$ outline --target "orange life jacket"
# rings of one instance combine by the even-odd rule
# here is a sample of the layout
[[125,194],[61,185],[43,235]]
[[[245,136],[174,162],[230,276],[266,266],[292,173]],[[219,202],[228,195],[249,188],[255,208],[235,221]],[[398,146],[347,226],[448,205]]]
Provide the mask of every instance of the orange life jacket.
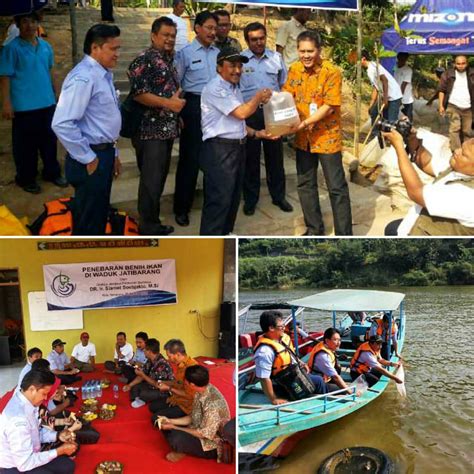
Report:
[[[388,342],[389,337],[388,332],[389,331],[385,331],[385,329],[383,319],[378,319],[374,322],[376,322],[377,326],[376,334],[383,338],[384,331],[386,333],[385,335],[384,342]],[[397,325],[394,320],[392,323],[392,329],[391,334],[393,337],[398,329]]]
[[72,235],[73,226],[72,215],[69,205],[71,198],[62,198],[48,202],[44,204],[45,210],[45,217],[37,235]]
[[369,342],[365,342],[359,346],[352,359],[350,365],[350,369],[356,371],[360,374],[364,374],[370,370],[370,368],[367,364],[359,362],[360,355],[364,352],[371,352],[375,357],[379,358],[379,352],[374,351],[370,346]]
[[273,340],[262,335],[257,342],[254,349],[254,353],[261,345],[266,345],[271,347],[275,353],[275,358],[273,362],[272,371],[272,376],[274,376],[293,363],[290,351],[286,348],[289,347],[293,350],[293,345],[290,338],[288,334],[284,334],[279,341]]
[[[330,362],[333,367],[336,368],[336,357],[335,353],[328,348],[324,343],[325,342],[320,342],[313,348],[309,356],[308,365],[311,371],[313,371],[314,360],[317,354],[322,351],[326,352],[329,356]],[[331,377],[325,374],[322,374],[324,382],[328,383],[331,379]]]
[[[72,235],[73,229],[73,217],[70,206],[72,198],[62,198],[48,202],[44,204],[45,211],[30,227],[34,235],[47,235],[51,236],[64,235]],[[135,236],[139,234],[137,221],[125,213],[110,208],[105,233],[107,235],[130,235]]]

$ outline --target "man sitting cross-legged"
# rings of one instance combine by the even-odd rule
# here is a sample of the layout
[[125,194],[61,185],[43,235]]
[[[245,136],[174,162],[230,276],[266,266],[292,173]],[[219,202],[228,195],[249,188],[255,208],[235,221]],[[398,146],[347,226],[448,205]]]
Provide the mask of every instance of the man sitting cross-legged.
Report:
[[179,461],[187,454],[203,458],[214,459],[218,457],[219,432],[230,419],[230,413],[226,400],[216,387],[209,383],[209,373],[208,369],[199,365],[186,368],[184,384],[190,387],[195,393],[191,414],[180,418],[171,419],[164,417],[160,418],[160,427],[172,450],[166,457],[171,462]]
[[173,372],[169,364],[160,352],[160,343],[156,338],[150,338],[145,345],[145,354],[147,361],[143,368],[135,368],[136,378],[122,388],[126,392],[130,391],[130,396],[132,408],[139,408],[149,402],[166,396],[161,393],[158,386],[164,381],[170,381],[174,379]]
[[191,414],[193,400],[195,393],[189,386],[184,383],[185,370],[189,367],[198,364],[195,360],[188,356],[183,342],[178,339],[171,339],[164,345],[168,360],[177,367],[175,375],[176,379],[175,381],[160,384],[159,389],[162,392],[168,392],[172,395],[167,398],[160,398],[150,403],[149,408],[153,415],[152,420],[153,424],[158,416],[165,416],[169,418],[176,418]]

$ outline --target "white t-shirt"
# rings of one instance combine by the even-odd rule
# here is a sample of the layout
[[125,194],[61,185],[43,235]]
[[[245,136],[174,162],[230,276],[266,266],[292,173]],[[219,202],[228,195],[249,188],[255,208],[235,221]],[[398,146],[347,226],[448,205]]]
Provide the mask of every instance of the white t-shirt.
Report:
[[[386,77],[388,82],[388,100],[392,101],[400,99],[403,97],[400,86],[395,79],[383,66],[379,64],[378,67],[376,62],[371,61],[368,66],[367,72],[369,79],[374,87],[381,93],[383,93],[383,89],[382,84],[379,78],[382,74]],[[378,74],[376,73],[378,68]]]
[[[471,180],[473,178],[453,171],[438,181],[424,186],[423,191],[423,197],[428,213],[433,216],[456,219],[463,225],[467,227],[474,227],[474,189],[464,184],[461,180]],[[449,168],[449,160],[452,154],[447,137],[418,128],[417,137],[423,140],[423,145],[432,155],[431,163],[435,177]],[[411,208],[399,227],[397,232],[399,236],[407,236],[421,213],[422,207],[416,204]],[[448,185],[449,181],[457,181]]]
[[289,20],[281,25],[277,32],[275,41],[276,45],[283,48],[282,55],[287,68],[294,62],[299,60],[299,57],[297,47],[297,38],[300,33],[306,30],[305,26],[304,26],[293,17]]
[[81,362],[86,363],[90,363],[90,357],[96,357],[96,349],[94,344],[89,342],[86,346],[83,346],[81,342],[74,346],[71,356]]
[[134,351],[132,346],[130,343],[126,343],[120,350],[122,356],[123,357],[119,358],[116,350],[114,350],[114,359],[118,359],[120,361],[128,362],[132,359]]
[[471,101],[469,92],[468,83],[467,72],[460,73],[456,69],[455,73],[456,77],[454,82],[452,91],[449,98],[449,103],[454,105],[462,109],[469,109],[471,106]]
[[402,104],[410,104],[414,102],[412,90],[412,79],[413,71],[411,67],[407,65],[400,68],[396,67],[394,77],[401,89],[403,83],[406,82],[407,84],[404,92],[403,93]]
[[177,33],[175,47],[175,51],[179,51],[181,49],[189,43],[188,36],[188,25],[187,21],[180,17],[172,13],[165,15],[176,23],[177,27]]

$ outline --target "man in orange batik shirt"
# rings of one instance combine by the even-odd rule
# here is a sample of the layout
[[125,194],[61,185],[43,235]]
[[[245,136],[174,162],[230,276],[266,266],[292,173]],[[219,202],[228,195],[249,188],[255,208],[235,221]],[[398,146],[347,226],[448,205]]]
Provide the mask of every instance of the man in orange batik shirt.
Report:
[[307,229],[305,235],[324,235],[324,227],[319,200],[317,180],[317,166],[321,163],[328,189],[333,213],[335,235],[352,235],[352,221],[349,192],[342,164],[341,107],[341,98],[342,78],[340,70],[327,60],[321,58],[321,43],[318,33],[306,31],[299,34],[297,40],[299,60],[291,65],[286,83],[282,89],[293,95],[302,122],[296,129],[296,160],[298,183],[298,193]]

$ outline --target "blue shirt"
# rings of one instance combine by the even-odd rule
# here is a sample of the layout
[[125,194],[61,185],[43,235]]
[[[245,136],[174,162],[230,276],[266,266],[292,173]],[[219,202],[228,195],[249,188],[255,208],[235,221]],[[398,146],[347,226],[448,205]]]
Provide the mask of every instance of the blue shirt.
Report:
[[321,373],[327,376],[332,377],[337,375],[337,372],[330,362],[330,358],[328,354],[323,351],[319,351],[316,355],[314,359],[313,365],[310,369]]
[[201,124],[203,136],[203,141],[216,137],[231,139],[242,139],[247,135],[246,129],[245,120],[240,120],[229,114],[244,103],[242,95],[238,86],[236,86],[225,80],[218,74],[209,84],[204,87],[201,98]]
[[132,361],[139,362],[143,364],[145,364],[147,360],[147,359],[145,355],[144,350],[137,347],[133,357],[132,360]]
[[10,80],[10,98],[14,112],[30,111],[49,107],[55,104],[56,100],[50,71],[54,64],[54,55],[51,46],[41,38],[37,38],[37,46],[21,38],[17,37],[3,47],[0,60],[0,76],[7,76]]
[[240,86],[245,102],[249,101],[255,94],[259,90],[263,88],[268,88],[273,91],[280,92],[281,88],[285,83],[287,78],[287,70],[283,60],[281,54],[267,49],[259,59],[250,49],[247,49],[241,54],[249,58],[249,62],[243,65],[243,70],[240,82]]
[[196,38],[189,44],[176,53],[176,66],[180,83],[183,91],[195,94],[201,94],[204,87],[210,80],[216,76],[217,56],[219,52],[218,48],[212,45],[207,48],[202,45]]
[[111,72],[99,64],[95,59],[86,55],[81,62],[74,67],[67,76],[63,84],[56,111],[53,118],[52,127],[57,136],[71,157],[83,164],[87,164],[95,160],[96,154],[90,147],[91,144],[113,143],[118,139],[121,126],[121,117],[117,95],[113,82],[113,76]]
[[38,408],[33,405],[21,392],[15,392],[3,411],[0,417],[0,468],[16,468],[21,472],[33,470],[34,468],[45,465],[57,457],[57,449],[40,452],[41,447],[41,443],[53,442],[57,440],[57,432],[40,426],[40,422],[38,414]]
[[69,364],[70,360],[68,356],[67,356],[65,352],[59,353],[53,349],[47,357],[47,359],[50,363],[50,370],[52,371],[57,370],[64,371],[66,366],[64,365]]

